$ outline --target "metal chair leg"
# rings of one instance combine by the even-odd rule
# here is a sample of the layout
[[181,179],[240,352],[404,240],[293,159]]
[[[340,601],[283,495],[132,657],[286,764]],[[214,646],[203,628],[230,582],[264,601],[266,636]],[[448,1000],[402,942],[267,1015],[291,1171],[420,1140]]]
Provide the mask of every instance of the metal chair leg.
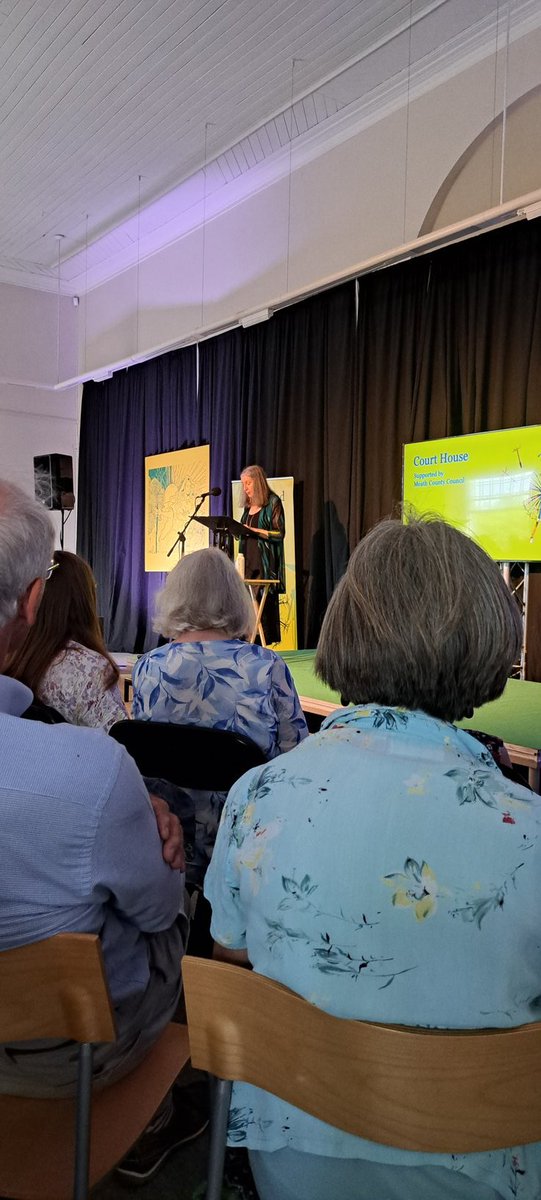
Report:
[[82,1043],[79,1049],[79,1056],[76,1103],[75,1158],[73,1200],[88,1200],[89,1194],[89,1170],[91,1119],[92,1087],[93,1045],[89,1043]]
[[232,1082],[218,1079],[212,1081],[212,1107],[208,1173],[206,1195],[206,1200],[220,1200],[222,1189],[228,1118],[232,1087]]

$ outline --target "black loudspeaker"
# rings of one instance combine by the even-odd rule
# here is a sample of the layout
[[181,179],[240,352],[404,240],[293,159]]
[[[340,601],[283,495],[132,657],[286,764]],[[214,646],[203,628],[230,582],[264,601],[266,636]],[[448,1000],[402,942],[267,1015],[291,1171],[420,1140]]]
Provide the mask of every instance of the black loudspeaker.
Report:
[[73,489],[73,461],[71,456],[60,454],[34,456],[35,495],[37,499],[43,503],[49,510],[70,510],[74,508],[75,500]]

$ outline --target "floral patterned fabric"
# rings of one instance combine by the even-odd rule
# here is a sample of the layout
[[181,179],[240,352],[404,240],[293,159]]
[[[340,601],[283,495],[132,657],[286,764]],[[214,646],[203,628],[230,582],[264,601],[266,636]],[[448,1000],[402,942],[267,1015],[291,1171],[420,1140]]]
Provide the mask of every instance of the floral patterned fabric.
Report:
[[101,654],[71,640],[65,650],[60,653],[42,677],[39,690],[39,699],[56,709],[70,724],[102,728],[106,731],[117,721],[125,719],[127,714],[117,684],[110,685],[110,665]]
[[[173,642],[149,652],[138,661],[133,672],[133,718],[194,724],[230,730],[251,738],[269,759],[292,749],[309,733],[289,669],[280,657],[271,650],[236,639],[225,639],[205,642]],[[148,786],[166,799],[182,821],[185,839],[187,884],[194,885],[201,883],[213,849],[225,794],[181,789],[157,780],[147,780]]]
[[[369,705],[340,711],[325,721],[321,731],[284,758],[250,772],[233,787],[226,804],[204,890],[213,908],[212,934],[224,946],[246,949],[255,970],[290,987],[321,1008],[338,1016],[432,1027],[513,1026],[541,1018],[541,929],[539,900],[541,872],[541,799],[503,777],[489,752],[464,731],[421,713]],[[229,1142],[268,1152],[284,1147],[342,1158],[358,1157],[387,1164],[438,1164],[494,1187],[505,1199],[537,1200],[541,1194],[541,1144],[463,1156],[423,1155],[378,1145],[341,1132],[248,1085],[237,1084],[230,1114]]]

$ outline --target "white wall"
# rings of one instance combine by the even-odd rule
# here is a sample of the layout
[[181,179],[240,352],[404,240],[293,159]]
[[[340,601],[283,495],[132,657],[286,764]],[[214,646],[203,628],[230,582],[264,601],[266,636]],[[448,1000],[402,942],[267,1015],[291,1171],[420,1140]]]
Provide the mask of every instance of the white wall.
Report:
[[[72,377],[77,374],[77,317],[69,298],[62,298],[60,309],[60,343],[58,347],[58,302],[53,295],[11,285],[0,285],[0,477],[19,483],[29,494],[34,494],[33,457],[38,454],[59,453],[72,455],[76,472],[77,459],[79,389],[73,388],[60,392],[52,390],[59,377]],[[65,548],[75,550],[76,516],[74,512],[66,525]],[[61,514],[53,513],[53,519],[59,536]]]
[[[81,371],[91,370],[167,343],[196,335],[199,329],[235,320],[240,313],[258,310],[287,293],[314,286],[321,279],[349,269],[379,253],[398,247],[417,236],[435,196],[467,148],[501,111],[505,97],[509,105],[541,82],[541,30],[510,44],[506,79],[503,51],[474,64],[417,97],[408,106],[393,111],[293,172],[290,180],[283,178],[206,223],[204,263],[201,227],[140,263],[139,276],[134,268],[90,291],[81,319]],[[501,137],[495,134],[493,149],[460,192],[460,220],[500,202]],[[506,148],[503,201],[521,193],[520,163],[529,182],[524,191],[541,186],[541,160],[533,163],[527,145],[509,143],[514,131],[510,123]],[[513,176],[506,168],[513,161]]]

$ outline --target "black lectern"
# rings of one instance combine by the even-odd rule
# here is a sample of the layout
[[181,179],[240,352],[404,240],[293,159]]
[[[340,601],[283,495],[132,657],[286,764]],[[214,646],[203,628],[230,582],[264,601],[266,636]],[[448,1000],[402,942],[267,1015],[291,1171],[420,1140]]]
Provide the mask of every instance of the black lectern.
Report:
[[225,551],[232,559],[233,555],[233,539],[248,536],[257,536],[257,531],[225,515],[220,516],[196,516],[195,520],[207,527],[213,534],[214,545]]

